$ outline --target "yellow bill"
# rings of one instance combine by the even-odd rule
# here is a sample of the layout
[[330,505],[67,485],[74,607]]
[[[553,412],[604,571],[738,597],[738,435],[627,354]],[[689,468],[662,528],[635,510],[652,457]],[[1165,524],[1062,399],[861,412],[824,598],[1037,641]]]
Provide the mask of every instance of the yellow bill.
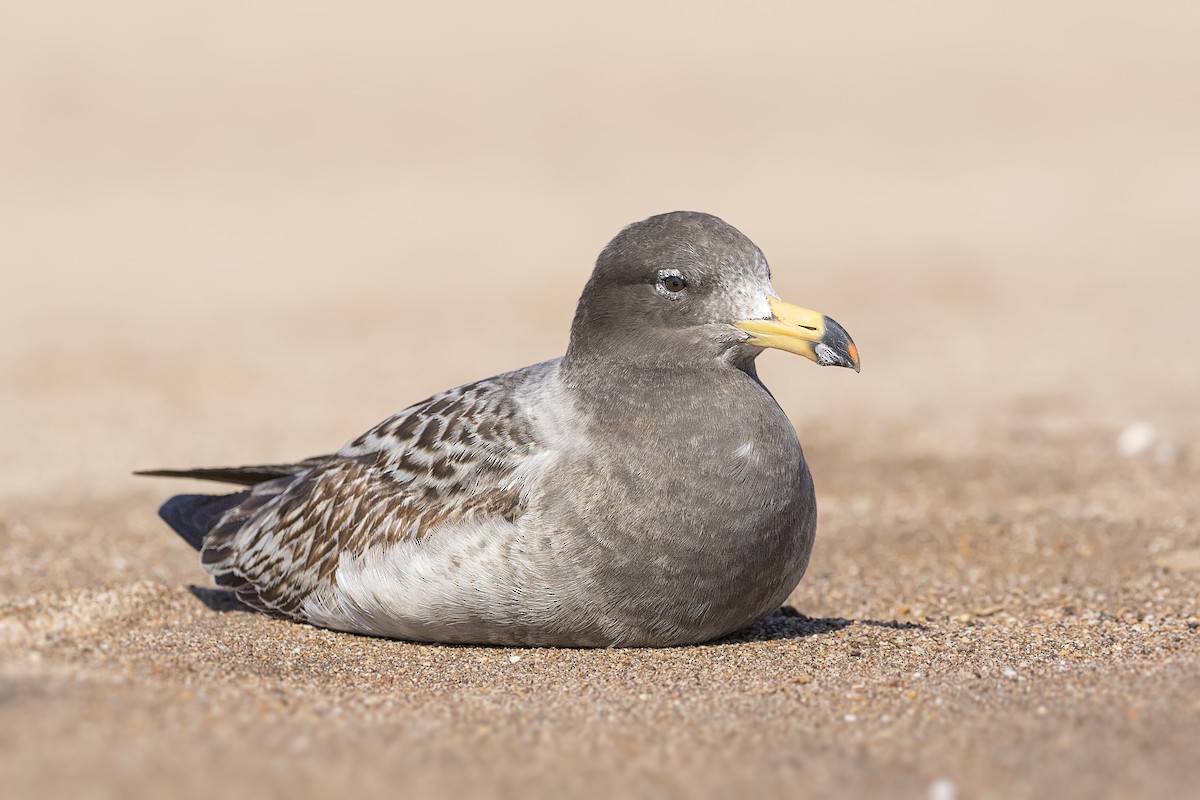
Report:
[[734,323],[735,327],[749,334],[748,344],[761,347],[778,349],[804,356],[822,366],[840,366],[853,368],[857,373],[860,369],[858,349],[844,328],[834,320],[818,312],[787,303],[775,297],[767,297],[772,313],[772,318],[743,320]]

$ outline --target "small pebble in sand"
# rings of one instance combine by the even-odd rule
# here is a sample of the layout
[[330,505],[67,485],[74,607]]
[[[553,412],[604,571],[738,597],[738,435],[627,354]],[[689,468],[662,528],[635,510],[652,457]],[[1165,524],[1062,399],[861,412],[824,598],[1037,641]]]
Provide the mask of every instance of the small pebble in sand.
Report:
[[957,794],[957,788],[953,781],[943,778],[933,781],[930,785],[928,794],[929,800],[956,800]]
[[1158,439],[1158,432],[1152,424],[1144,422],[1136,422],[1129,425],[1120,433],[1117,443],[1118,452],[1123,456],[1132,457],[1139,455],[1151,448]]

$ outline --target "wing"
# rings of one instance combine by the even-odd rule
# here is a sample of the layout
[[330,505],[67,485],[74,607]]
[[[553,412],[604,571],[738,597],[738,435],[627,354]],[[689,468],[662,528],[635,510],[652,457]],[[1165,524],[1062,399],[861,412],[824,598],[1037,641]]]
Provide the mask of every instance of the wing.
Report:
[[135,471],[134,475],[156,477],[190,478],[250,486],[278,478],[293,476],[299,473],[319,465],[331,457],[324,455],[289,464],[252,465],[236,467],[177,469],[160,469]]
[[308,593],[335,581],[340,554],[358,555],[373,546],[434,536],[448,523],[491,517],[516,520],[524,511],[520,465],[539,450],[530,432],[530,422],[512,395],[511,379],[501,376],[440,393],[384,421],[328,459],[296,475],[257,484],[240,504],[226,512],[202,543],[202,563],[220,585],[231,587],[242,601],[259,609],[295,616]]

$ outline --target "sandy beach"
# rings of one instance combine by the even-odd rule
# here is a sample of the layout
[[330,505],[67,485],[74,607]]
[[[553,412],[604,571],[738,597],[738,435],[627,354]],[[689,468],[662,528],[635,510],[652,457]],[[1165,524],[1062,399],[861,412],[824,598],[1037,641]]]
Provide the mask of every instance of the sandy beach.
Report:
[[[1191,4],[809,4],[773,10],[607,4],[603,13],[478,4],[467,9],[122,2],[91,8],[24,7],[0,35],[0,465],[0,782],[9,797],[414,796],[882,797],[953,798],[1192,796],[1200,782],[1200,365],[1195,306],[1200,293],[1200,59],[1193,41],[1200,14]],[[393,412],[444,388],[562,354],[575,302],[601,246],[627,222],[680,207],[720,214],[763,247],[782,296],[836,317],[859,343],[864,370],[825,370],[777,352],[760,357],[760,373],[796,426],[817,484],[821,522],[809,573],[783,609],[733,638],[691,648],[588,651],[430,646],[329,632],[250,613],[213,588],[194,555],[154,514],[166,496],[212,485],[132,477],[133,469],[285,461],[331,451]]]

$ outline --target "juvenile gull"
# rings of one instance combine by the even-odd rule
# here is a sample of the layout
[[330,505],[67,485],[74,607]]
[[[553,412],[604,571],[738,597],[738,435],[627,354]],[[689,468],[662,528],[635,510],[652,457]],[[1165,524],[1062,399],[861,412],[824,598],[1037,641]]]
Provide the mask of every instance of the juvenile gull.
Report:
[[809,561],[817,517],[813,484],[793,427],[755,372],[755,358],[768,346],[802,355],[819,364],[860,368],[857,349],[843,328],[831,319],[777,299],[763,253],[739,231],[707,213],[674,212],[629,225],[604,248],[579,301],[565,356],[440,393],[389,418],[334,454],[285,465],[147,472],[142,474],[209,479],[248,486],[236,494],[174,496],[159,512],[199,552],[204,568],[251,607],[322,627],[409,640],[510,645],[659,646],[697,643],[728,634],[779,607],[798,583]]

